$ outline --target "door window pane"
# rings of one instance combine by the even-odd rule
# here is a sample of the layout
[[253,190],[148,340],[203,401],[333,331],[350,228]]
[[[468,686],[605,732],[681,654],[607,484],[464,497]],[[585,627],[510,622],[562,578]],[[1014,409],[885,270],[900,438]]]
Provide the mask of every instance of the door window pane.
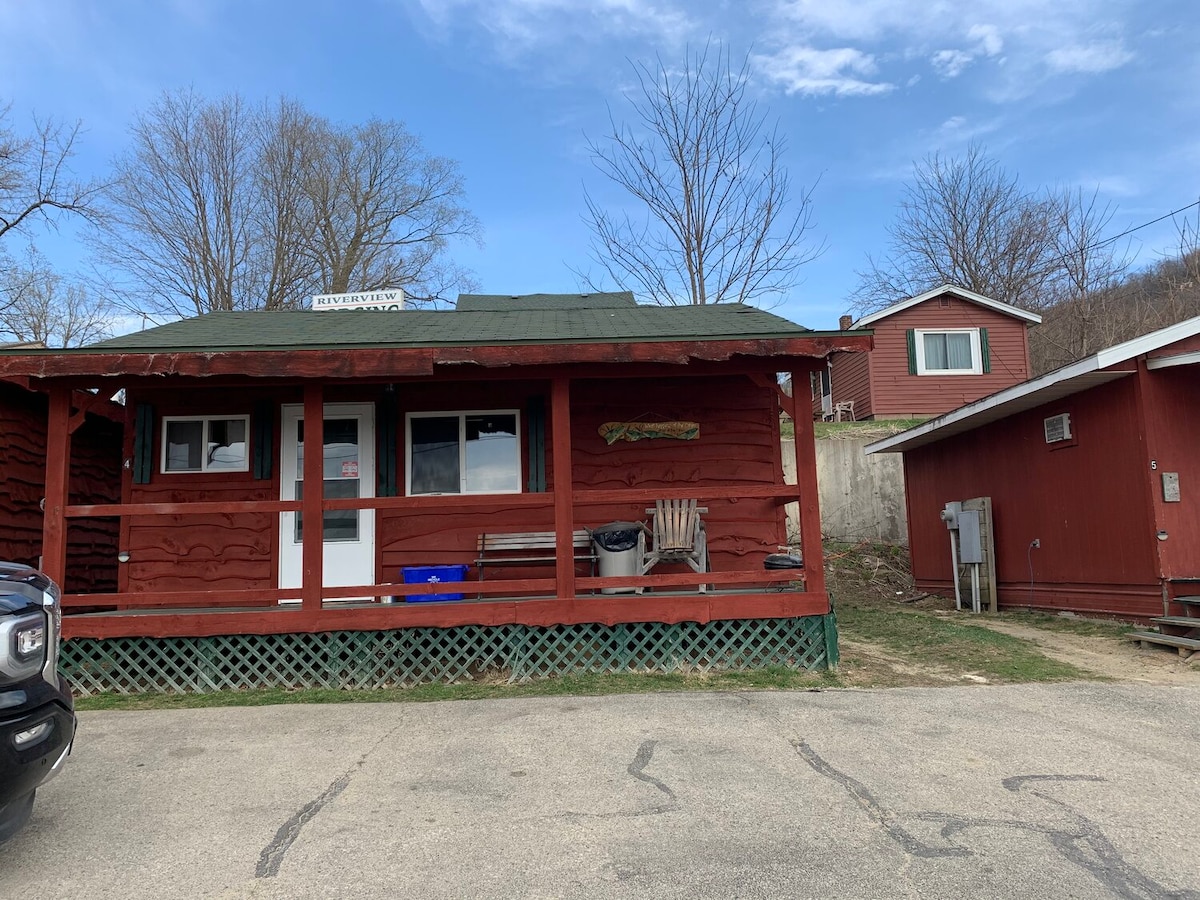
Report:
[[[323,517],[323,542],[336,542],[357,541],[359,537],[359,510],[325,510]],[[359,494],[359,481],[355,479],[326,479],[324,483],[324,497],[330,499],[357,498]],[[298,544],[302,542],[303,532],[303,513],[298,511],[295,515],[294,542]],[[296,500],[303,500],[303,482],[298,479],[295,483]]]
[[[359,498],[360,494],[359,422],[357,418],[323,420],[323,489],[325,499]],[[359,540],[359,522],[360,510],[325,510],[323,516],[323,540],[327,543]],[[304,436],[304,421],[300,419],[297,423],[297,472],[295,499],[303,500]],[[303,525],[302,513],[296,512],[294,539],[297,544],[302,541]]]
[[454,416],[413,417],[410,424],[411,438],[410,456],[411,464],[411,494],[448,493],[458,493],[460,489],[459,448],[459,416]]

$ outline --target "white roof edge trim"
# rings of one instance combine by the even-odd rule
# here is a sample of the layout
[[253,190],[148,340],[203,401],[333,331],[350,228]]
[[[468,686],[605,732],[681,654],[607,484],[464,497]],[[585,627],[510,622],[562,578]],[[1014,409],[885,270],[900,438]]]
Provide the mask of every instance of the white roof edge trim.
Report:
[[1091,356],[971,403],[901,433],[867,445],[863,452],[868,455],[879,452],[886,452],[897,445],[925,435],[1059,383],[1124,362],[1180,340],[1200,334],[1200,316],[1198,316],[1100,351]]
[[1200,363],[1200,351],[1193,351],[1166,357],[1160,357],[1147,360],[1147,367],[1152,370],[1167,368],[1186,365],[1194,365]]
[[949,284],[943,285],[864,316],[853,324],[852,328],[857,329],[946,293],[951,293],[971,302],[1023,320],[1031,324],[1040,324],[1043,319],[1040,315],[984,296],[964,288]]

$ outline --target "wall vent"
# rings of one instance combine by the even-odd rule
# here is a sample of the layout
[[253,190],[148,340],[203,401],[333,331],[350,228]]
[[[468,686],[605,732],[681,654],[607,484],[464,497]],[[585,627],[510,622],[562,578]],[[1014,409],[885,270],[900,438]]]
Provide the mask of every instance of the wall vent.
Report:
[[1044,431],[1046,444],[1072,440],[1070,413],[1063,413],[1058,415],[1044,419]]

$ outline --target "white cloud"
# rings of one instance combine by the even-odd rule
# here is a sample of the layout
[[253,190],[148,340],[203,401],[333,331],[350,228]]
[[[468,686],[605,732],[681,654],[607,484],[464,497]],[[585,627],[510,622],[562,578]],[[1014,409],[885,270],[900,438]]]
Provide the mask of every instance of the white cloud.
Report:
[[967,38],[977,42],[978,51],[984,55],[991,57],[997,55],[1003,50],[1004,42],[999,30],[996,26],[988,24],[977,24],[970,27],[967,32]]
[[1082,45],[1070,45],[1050,51],[1046,56],[1046,62],[1053,71],[1064,73],[1098,74],[1118,68],[1129,62],[1134,58],[1133,54],[1126,50],[1120,41],[1105,41]]
[[781,85],[788,94],[851,96],[870,96],[890,92],[895,86],[889,83],[865,80],[866,76],[874,75],[877,67],[873,57],[853,48],[822,50],[807,46],[790,46],[770,55],[758,55],[754,60],[758,71],[770,81]]
[[942,50],[933,54],[930,61],[937,73],[945,78],[955,78],[975,59],[971,54],[958,50]]
[[647,38],[675,43],[682,42],[699,34],[699,29],[683,5],[667,0],[590,0],[583,2],[576,0],[417,0],[430,20],[443,27],[459,27],[468,22],[480,25],[511,51],[563,40],[591,39],[603,35]]

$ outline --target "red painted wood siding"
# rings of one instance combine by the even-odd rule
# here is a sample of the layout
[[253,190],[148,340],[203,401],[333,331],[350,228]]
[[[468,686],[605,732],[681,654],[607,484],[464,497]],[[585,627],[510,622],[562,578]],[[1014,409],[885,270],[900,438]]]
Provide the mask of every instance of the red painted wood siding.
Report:
[[[573,381],[571,387],[574,489],[645,488],[650,496],[670,497],[674,489],[714,485],[770,485],[783,483],[778,432],[778,395],[773,386],[760,387],[743,375],[703,377]],[[185,391],[139,391],[129,401],[154,404],[154,469],[150,484],[134,485],[129,471],[125,473],[128,502],[279,499],[279,402],[299,402],[299,390],[189,389]],[[277,583],[278,515],[237,513],[133,519],[127,526],[131,562],[122,566],[123,590],[146,592],[228,588],[273,588]],[[473,562],[480,532],[549,531],[555,526],[549,493],[544,508],[489,507],[487,511],[380,510],[376,516],[377,576],[381,583],[397,580],[402,566]],[[164,475],[159,470],[162,416],[249,414],[262,397],[269,397],[276,406],[272,479],[255,481],[252,472]],[[543,399],[547,410],[546,447],[547,484],[554,487],[548,380],[486,380],[396,385],[395,395],[399,408],[397,471],[400,493],[404,493],[404,415],[409,412],[502,409],[521,410],[522,492],[527,479],[527,409],[531,400]],[[761,557],[787,542],[783,506],[770,500],[709,501],[708,534],[714,569],[761,568]],[[597,430],[604,421],[686,420],[700,422],[700,438],[694,441],[659,439],[607,444]],[[618,520],[643,520],[645,505],[600,503],[576,508],[577,528]],[[326,402],[374,402],[383,396],[382,384],[326,391]],[[507,566],[504,577],[551,577],[552,568],[540,566],[524,571]],[[663,564],[656,575],[683,570]]]
[[[1155,370],[1145,370],[1142,374],[1142,395],[1146,418],[1146,449],[1144,467],[1150,482],[1150,495],[1155,511],[1155,531],[1165,531],[1168,539],[1157,543],[1162,573],[1167,578],[1200,578],[1200,366],[1185,366]],[[1175,472],[1179,478],[1181,502],[1164,502],[1162,475]],[[1156,469],[1149,469],[1150,460],[1154,461]],[[1184,352],[1180,347],[1172,352]]]
[[[862,397],[861,372],[854,369],[853,357],[841,353],[851,371],[849,394],[844,398],[856,400],[856,413],[861,402],[875,419],[939,415],[1029,378],[1027,327],[1025,323],[1010,316],[951,296],[946,308],[935,298],[882,319],[871,326],[875,332],[875,347],[869,355],[870,400]],[[981,375],[909,375],[906,334],[907,329],[938,329],[943,328],[988,328],[992,372]],[[835,375],[834,394],[838,400],[840,389]]]
[[871,418],[874,414],[870,385],[872,361],[875,351],[869,353],[839,353],[832,357],[832,403],[850,401],[854,403],[854,417],[859,420]]
[[[1137,376],[1129,376],[904,454],[912,567],[921,589],[952,593],[949,535],[938,514],[946,502],[990,495],[993,503],[1000,604],[1144,617],[1161,613],[1155,526],[1147,476],[1148,461],[1139,408]],[[1072,447],[1044,443],[1043,418],[1068,411],[1076,439]],[[1028,549],[1034,538],[1041,539],[1041,549]]]
[[[126,502],[279,500],[279,402],[302,402],[299,388],[282,390],[200,388],[129,391],[130,409],[143,402],[154,406],[152,473],[149,484],[133,484],[130,469],[123,474]],[[121,591],[137,592],[200,590],[228,588],[271,588],[277,586],[278,515],[262,513],[217,514],[160,516],[127,520],[124,546],[130,553],[130,561],[121,566]],[[162,423],[164,416],[193,416],[252,415],[256,401],[267,399],[274,401],[272,479],[255,480],[252,472],[190,473],[161,473]],[[133,456],[133,437],[130,423],[126,454]]]
[[[39,502],[45,496],[47,396],[0,381],[0,559],[37,566],[41,553],[43,517]],[[118,501],[121,465],[121,426],[103,417],[89,416],[72,437],[72,461],[70,479],[70,499],[72,503],[109,503]],[[117,519],[73,519],[68,532],[66,592],[112,591],[116,588]]]
[[[754,386],[748,379],[715,377],[644,380],[578,380],[571,384],[574,489],[646,488],[665,498],[674,484],[692,488],[706,484],[774,484],[782,481],[777,419],[779,402],[773,389]],[[380,543],[384,572],[390,580],[401,566],[472,562],[479,532],[505,532],[552,531],[553,513],[548,494],[545,509],[491,507],[483,520],[478,513],[451,511],[413,516],[397,510],[380,512]],[[772,552],[787,539],[782,506],[768,500],[709,502],[710,551],[717,566],[757,552]],[[700,438],[695,441],[660,439],[607,444],[597,429],[606,421],[684,420],[700,422]],[[471,388],[479,408],[517,408],[522,410],[522,461],[526,459],[524,412],[530,398],[543,397],[549,410],[549,382],[486,382]],[[462,385],[433,385],[412,395],[403,412],[463,409]],[[645,505],[596,504],[576,509],[576,527],[592,527],[616,520],[645,520]],[[549,422],[546,431],[547,484],[555,485]],[[505,575],[546,576],[546,566],[525,571],[509,566]],[[661,566],[663,574],[676,570],[671,566]]]

